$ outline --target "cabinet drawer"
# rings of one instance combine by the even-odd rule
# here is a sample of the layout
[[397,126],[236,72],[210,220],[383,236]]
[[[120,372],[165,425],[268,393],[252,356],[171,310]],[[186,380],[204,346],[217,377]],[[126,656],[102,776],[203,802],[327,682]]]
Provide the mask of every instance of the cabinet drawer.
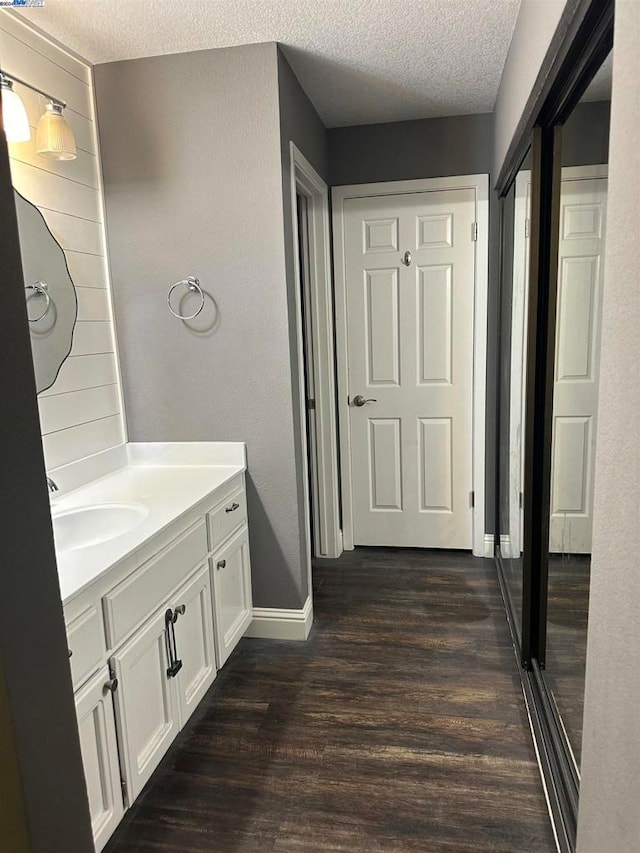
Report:
[[74,690],[85,681],[88,676],[99,667],[105,653],[103,624],[101,614],[95,605],[91,605],[67,624],[66,628],[69,650],[71,654],[70,663]]
[[206,524],[202,518],[162,551],[114,588],[103,599],[108,642],[110,649],[114,649],[140,622],[155,611],[172,590],[184,581],[197,565],[206,558],[207,550]]
[[209,539],[210,550],[214,550],[220,545],[247,520],[246,495],[243,487],[230,495],[219,505],[208,513]]

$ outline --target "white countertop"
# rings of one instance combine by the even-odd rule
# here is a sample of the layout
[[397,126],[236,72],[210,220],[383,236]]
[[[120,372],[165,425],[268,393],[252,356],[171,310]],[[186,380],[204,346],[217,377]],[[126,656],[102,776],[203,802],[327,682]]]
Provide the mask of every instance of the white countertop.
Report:
[[149,509],[146,517],[132,529],[108,541],[77,549],[56,552],[62,601],[66,603],[96,581],[106,572],[131,555],[169,524],[175,521],[229,480],[246,469],[245,444],[226,442],[195,442],[191,443],[126,444],[126,453],[113,454],[88,470],[102,475],[82,484],[77,465],[71,473],[62,469],[50,473],[63,490],[64,480],[76,487],[51,500],[52,514],[87,506],[115,503],[138,503]]

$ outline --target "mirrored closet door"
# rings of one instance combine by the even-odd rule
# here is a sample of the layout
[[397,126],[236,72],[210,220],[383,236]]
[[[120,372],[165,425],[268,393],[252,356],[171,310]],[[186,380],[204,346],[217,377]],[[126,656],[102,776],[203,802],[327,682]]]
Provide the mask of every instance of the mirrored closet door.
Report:
[[598,387],[606,230],[607,175],[611,80],[611,58],[605,61],[561,129],[561,170],[556,307],[549,534],[545,678],[563,725],[575,763],[579,766],[581,745],[593,513],[594,472],[598,407]]
[[549,75],[549,81],[498,182],[501,210],[501,236],[497,391],[496,560],[514,643],[520,660],[522,684],[561,853],[575,851],[580,775],[594,503],[594,478],[597,436],[602,304],[606,298],[605,261],[607,225],[608,158],[614,3],[603,0],[586,5],[584,19]]

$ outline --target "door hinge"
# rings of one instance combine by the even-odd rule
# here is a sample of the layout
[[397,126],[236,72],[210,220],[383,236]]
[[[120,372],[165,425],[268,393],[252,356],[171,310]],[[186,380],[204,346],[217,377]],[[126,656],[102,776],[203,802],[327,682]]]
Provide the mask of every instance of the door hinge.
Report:
[[523,507],[523,503],[524,499],[523,492],[520,492],[519,495],[519,508],[522,509]]
[[121,789],[124,801],[126,802],[128,797],[127,790],[127,784],[125,780],[121,778]]
[[472,491],[470,493],[470,507],[473,508],[475,507],[475,493],[476,492]]
[[315,410],[316,406],[316,402],[315,399],[307,399],[306,403],[307,405],[307,409],[310,410]]
[[530,219],[526,217],[525,222],[525,238],[528,238],[530,235]]
[[478,224],[477,222],[473,222],[471,228],[471,237],[472,241],[477,241],[478,239]]

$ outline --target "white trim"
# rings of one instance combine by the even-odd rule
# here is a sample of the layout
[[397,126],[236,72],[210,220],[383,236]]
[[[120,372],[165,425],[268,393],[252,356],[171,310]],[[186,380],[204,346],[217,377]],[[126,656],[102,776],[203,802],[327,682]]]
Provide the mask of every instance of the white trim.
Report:
[[476,175],[343,186],[332,188],[336,335],[336,359],[338,379],[338,403],[343,535],[343,545],[346,550],[354,549],[351,469],[350,465],[351,453],[347,399],[348,395],[347,333],[345,244],[344,235],[344,203],[346,199],[372,196],[457,189],[474,189],[476,197],[476,220],[478,227],[478,236],[475,246],[474,348],[473,365],[473,424],[472,487],[475,497],[472,513],[472,545],[474,556],[485,556],[485,480],[486,378],[489,202],[489,175]]
[[253,608],[253,620],[245,633],[245,637],[256,638],[301,641],[307,641],[313,622],[313,606],[311,596],[306,599],[304,607],[299,610],[293,610],[270,608]]
[[120,411],[120,419],[122,431],[122,443],[126,445],[129,439],[129,431],[125,403],[120,348],[116,324],[114,304],[113,279],[111,268],[109,234],[107,222],[103,168],[100,143],[97,102],[94,74],[94,66],[89,65],[89,72],[91,84],[91,102],[93,133],[96,155],[98,182],[98,191],[100,214],[102,221],[103,256],[102,261],[107,287],[107,294],[113,346]]
[[484,539],[484,552],[483,556],[486,558],[493,558],[495,549],[495,539],[494,534],[485,534]]
[[312,589],[311,564],[310,500],[307,471],[306,402],[304,391],[304,345],[302,323],[300,264],[297,250],[298,236],[296,194],[300,193],[307,198],[310,282],[308,295],[312,314],[312,340],[316,413],[316,470],[319,528],[314,549],[315,556],[338,557],[342,552],[342,538],[339,511],[339,477],[336,426],[333,309],[330,251],[329,196],[328,187],[294,143],[290,141],[290,196],[294,249],[296,323],[300,410],[301,445],[304,459],[305,518],[308,556],[309,595]]

